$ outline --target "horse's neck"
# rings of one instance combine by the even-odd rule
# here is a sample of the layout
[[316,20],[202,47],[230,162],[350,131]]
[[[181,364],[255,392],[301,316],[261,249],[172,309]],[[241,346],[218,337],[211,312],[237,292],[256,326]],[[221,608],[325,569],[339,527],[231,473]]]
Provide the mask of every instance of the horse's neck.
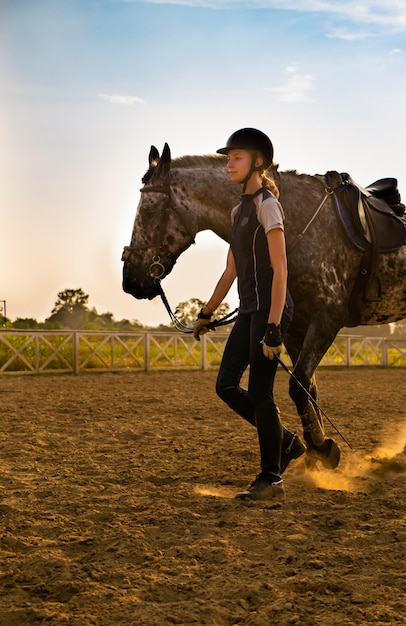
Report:
[[231,223],[230,218],[231,209],[238,203],[241,190],[239,185],[231,182],[224,167],[210,167],[179,171],[175,176],[177,187],[186,190],[181,200],[187,203],[188,210],[192,212],[197,222],[197,231],[211,230],[227,242]]
[[[209,229],[227,242],[231,224],[230,217],[231,209],[238,204],[241,193],[241,186],[231,182],[223,163],[219,165],[209,160],[205,164],[199,163],[199,167],[175,168],[172,174],[173,183],[180,195],[181,202],[195,218],[197,225],[197,232]],[[279,172],[276,166],[269,174],[275,181],[280,191],[280,199],[285,211],[287,231],[301,232],[296,229],[307,222],[309,213],[318,205],[324,193],[322,177],[305,174],[299,174],[295,171]]]

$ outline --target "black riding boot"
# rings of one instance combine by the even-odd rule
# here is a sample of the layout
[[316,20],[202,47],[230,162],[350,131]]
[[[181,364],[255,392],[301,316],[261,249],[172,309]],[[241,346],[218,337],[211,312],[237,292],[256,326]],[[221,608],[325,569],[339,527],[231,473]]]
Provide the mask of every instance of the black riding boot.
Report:
[[280,474],[280,467],[283,433],[282,426],[279,417],[279,411],[273,402],[270,399],[255,409],[255,417],[259,443],[261,459],[261,472],[249,487],[244,491],[236,494],[236,499],[251,500],[272,500],[275,502],[281,502],[285,500],[285,493],[283,483]]
[[269,477],[269,482],[275,482],[280,481],[281,477],[280,467],[283,436],[283,431],[278,409],[272,401],[267,401],[255,409],[255,416],[261,459],[261,465],[262,473]]

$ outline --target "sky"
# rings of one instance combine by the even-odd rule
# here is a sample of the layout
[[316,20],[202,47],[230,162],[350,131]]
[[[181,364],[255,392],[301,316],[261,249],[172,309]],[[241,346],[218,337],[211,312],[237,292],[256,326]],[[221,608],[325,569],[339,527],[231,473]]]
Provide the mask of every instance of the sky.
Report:
[[[169,322],[161,300],[139,301],[121,291],[122,247],[129,244],[150,146],[170,145],[172,156],[213,153],[238,128],[252,126],[268,133],[274,145],[276,162],[284,168],[315,175],[330,170],[347,171],[363,187],[385,176],[397,177],[402,198],[406,199],[405,147],[406,143],[406,0],[229,0],[0,0],[0,306],[5,299],[9,319],[32,317],[42,322],[50,315],[59,291],[82,288],[99,313],[111,312],[117,320],[130,318],[151,326]],[[192,298],[208,299],[224,267],[228,246],[211,232],[199,233],[195,245],[182,255],[163,285],[172,306]],[[238,303],[234,287],[226,300],[233,308]]]

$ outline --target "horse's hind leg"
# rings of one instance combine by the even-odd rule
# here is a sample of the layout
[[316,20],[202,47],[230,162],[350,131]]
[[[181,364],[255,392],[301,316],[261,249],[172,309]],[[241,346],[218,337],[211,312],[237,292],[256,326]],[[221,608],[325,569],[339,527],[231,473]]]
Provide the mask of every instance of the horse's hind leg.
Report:
[[293,324],[289,329],[288,335],[284,338],[285,345],[294,365],[294,376],[290,380],[289,394],[295,403],[302,422],[304,439],[308,448],[308,457],[320,460],[326,468],[333,469],[339,464],[340,456],[340,449],[334,440],[325,436],[323,417],[319,410],[311,401],[308,396],[296,382],[295,378],[301,383],[315,401],[317,400],[317,388],[315,371],[323,356],[333,341],[338,331],[329,324],[321,324],[320,319],[315,319],[303,330],[298,330],[298,326]]

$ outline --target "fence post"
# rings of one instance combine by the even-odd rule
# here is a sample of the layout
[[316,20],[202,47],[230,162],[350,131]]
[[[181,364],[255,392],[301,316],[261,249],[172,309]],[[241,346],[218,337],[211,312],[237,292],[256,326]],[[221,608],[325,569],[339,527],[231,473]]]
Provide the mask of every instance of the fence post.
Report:
[[201,356],[201,362],[202,370],[206,370],[207,368],[207,339],[206,334],[204,334],[200,336]]
[[35,372],[38,374],[40,370],[39,371],[40,366],[39,349],[39,339],[37,333],[35,336]]
[[79,336],[77,331],[73,331],[72,335],[73,349],[73,373],[78,375],[79,371]]
[[114,357],[114,349],[115,345],[114,336],[112,333],[110,336],[110,353],[111,351],[110,358],[110,370],[113,371],[114,371],[115,360]]
[[387,343],[386,338],[383,338],[382,345],[382,364],[383,366],[387,366],[388,364],[388,354]]
[[346,366],[349,368],[351,364],[351,340],[350,336],[347,336],[346,339]]
[[150,346],[149,333],[145,333],[144,338],[144,367],[145,371],[149,371],[150,351]]

